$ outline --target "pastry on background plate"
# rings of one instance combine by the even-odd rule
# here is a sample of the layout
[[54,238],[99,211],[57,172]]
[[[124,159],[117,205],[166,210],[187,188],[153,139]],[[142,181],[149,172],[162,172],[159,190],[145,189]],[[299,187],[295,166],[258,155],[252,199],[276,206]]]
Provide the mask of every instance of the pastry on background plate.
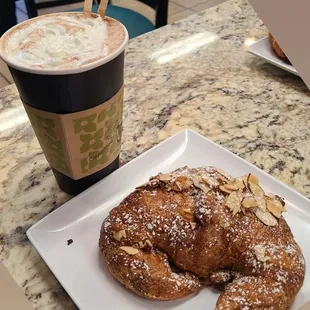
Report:
[[301,287],[305,276],[305,263],[301,250],[295,240],[288,225],[281,214],[286,211],[284,200],[276,195],[265,193],[256,177],[250,174],[234,179],[218,168],[208,167],[192,169],[185,167],[166,174],[160,174],[151,178],[149,182],[139,187],[110,212],[109,216],[103,222],[100,234],[99,246],[106,264],[112,275],[128,289],[143,297],[158,300],[171,300],[183,297],[199,291],[205,285],[212,285],[222,290],[216,306],[216,310],[233,309],[267,309],[282,310],[289,309]]
[[282,49],[279,45],[276,40],[272,35],[273,34],[269,33],[268,37],[272,47],[277,56],[283,60],[287,61],[288,63],[289,61],[286,55]]

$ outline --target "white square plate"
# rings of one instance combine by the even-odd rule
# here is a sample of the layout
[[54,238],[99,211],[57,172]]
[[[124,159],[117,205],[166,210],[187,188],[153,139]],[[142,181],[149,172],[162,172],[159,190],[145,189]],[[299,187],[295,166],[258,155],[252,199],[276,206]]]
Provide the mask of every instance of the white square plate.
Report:
[[249,52],[263,59],[272,64],[289,72],[299,76],[299,75],[296,69],[290,64],[284,61],[277,56],[274,51],[269,41],[268,37],[265,37],[261,39],[252,44],[248,47],[248,52]]
[[[227,150],[192,131],[186,130],[172,137],[133,160],[87,190],[71,200],[30,228],[27,233],[30,240],[63,286],[81,310],[112,310],[172,309],[185,310],[192,309],[199,310],[214,309],[218,295],[213,289],[205,288],[196,296],[171,302],[150,301],[139,297],[129,292],[113,279],[102,262],[98,247],[99,231],[103,220],[111,209],[119,204],[123,198],[135,189],[135,187],[147,181],[149,177],[160,172],[168,172],[182,166],[196,167],[209,165],[213,165],[223,169],[235,177],[251,172],[258,176],[265,189],[285,197],[289,211],[285,216],[297,240],[301,246],[308,266],[310,266],[310,201],[304,197],[251,164],[243,160]],[[310,300],[310,280],[308,267],[305,283],[296,300],[293,310]],[[72,239],[73,243],[68,247],[67,239]]]

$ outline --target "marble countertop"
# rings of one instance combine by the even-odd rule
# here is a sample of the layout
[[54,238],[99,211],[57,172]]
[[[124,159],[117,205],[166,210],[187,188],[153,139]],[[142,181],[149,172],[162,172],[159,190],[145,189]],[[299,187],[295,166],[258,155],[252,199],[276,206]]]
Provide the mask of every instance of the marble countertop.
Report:
[[[124,133],[121,157],[123,162],[127,162],[171,135],[185,128],[190,128],[204,135],[276,177],[306,196],[310,198],[310,105],[309,92],[301,79],[272,66],[246,52],[246,43],[264,36],[267,31],[246,0],[232,0],[177,23],[132,40],[127,48],[126,63],[124,121]],[[0,90],[0,181],[1,185],[0,204],[0,258],[36,309],[77,309],[28,240],[25,233],[30,226],[71,198],[59,189],[21,105],[16,89],[13,85]]]

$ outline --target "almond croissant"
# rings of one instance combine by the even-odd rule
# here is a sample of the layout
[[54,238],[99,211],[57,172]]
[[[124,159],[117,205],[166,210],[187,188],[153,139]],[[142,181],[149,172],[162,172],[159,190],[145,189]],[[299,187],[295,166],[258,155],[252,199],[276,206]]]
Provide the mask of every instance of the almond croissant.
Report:
[[185,167],[168,174],[159,174],[144,185],[138,188],[117,207],[113,209],[103,223],[100,236],[99,246],[109,270],[118,281],[137,294],[147,298],[161,300],[170,300],[183,297],[198,291],[204,285],[208,284],[217,286],[223,290],[216,304],[216,310],[253,309],[267,309],[282,310],[289,309],[302,285],[305,274],[305,263],[302,253],[282,215],[285,210],[283,198],[265,193],[260,186],[257,178],[252,173],[235,180],[222,171],[213,167],[190,169]]

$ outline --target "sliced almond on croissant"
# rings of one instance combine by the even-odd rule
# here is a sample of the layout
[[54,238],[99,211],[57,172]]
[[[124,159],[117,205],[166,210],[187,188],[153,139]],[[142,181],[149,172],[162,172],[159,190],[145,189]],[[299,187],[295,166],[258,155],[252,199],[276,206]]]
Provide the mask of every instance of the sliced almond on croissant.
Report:
[[232,184],[234,185],[240,190],[244,189],[245,187],[245,185],[243,181],[238,181]]
[[227,175],[225,171],[219,168],[216,168],[217,172],[224,177],[224,178],[228,180],[232,178],[228,175]]
[[264,197],[264,192],[262,188],[257,184],[256,183],[248,182],[248,185],[251,192],[255,197]]
[[273,217],[271,213],[262,211],[258,208],[255,212],[256,216],[266,225],[269,226],[275,226],[279,223],[278,222],[275,217]]
[[210,188],[203,182],[202,182],[200,178],[194,177],[196,178],[192,178],[193,183],[195,187],[201,189],[204,193],[208,193],[210,190]]
[[279,201],[275,200],[268,200],[267,203],[267,207],[268,211],[270,211],[275,217],[280,218],[282,213],[283,207],[281,203]]
[[126,232],[125,230],[121,230],[117,232],[114,232],[113,234],[114,240],[115,238],[118,242],[119,241],[123,238],[126,238]]
[[258,208],[262,210],[264,213],[267,209],[267,205],[266,201],[263,197],[260,197],[256,198],[258,204]]
[[271,193],[265,193],[266,198],[269,199],[276,199],[275,195]]
[[258,245],[254,247],[254,251],[257,259],[262,262],[266,262],[268,259],[268,257],[266,257],[266,249],[265,247],[261,245]]
[[242,181],[238,181],[236,182],[223,185],[222,184],[219,188],[224,192],[230,193],[230,192],[239,190],[244,188],[244,185]]
[[255,197],[257,201],[258,204],[258,208],[265,212],[266,210],[266,204],[265,195],[263,189],[257,184],[250,182],[249,181],[248,185],[251,192]]
[[176,178],[176,184],[177,182],[179,183],[178,187],[181,187],[183,189],[189,189],[193,183],[192,182],[189,177],[181,176]]
[[139,251],[137,248],[136,248],[128,246],[123,246],[119,248],[124,251],[130,255],[134,255],[140,252]]
[[248,174],[247,174],[242,178],[245,183],[247,184],[251,182],[252,183],[259,185],[259,179],[254,175],[250,173]]
[[227,189],[225,185],[221,185],[220,187],[219,185],[220,190],[226,193],[230,194],[233,190],[229,189]]
[[235,191],[239,189],[238,185],[236,184],[238,183],[233,183],[231,184],[225,184],[224,187],[229,190]]
[[171,180],[172,178],[171,174],[167,173],[168,174],[161,174],[159,175],[159,179],[160,181],[167,182]]
[[218,181],[216,179],[209,176],[203,176],[202,179],[203,182],[207,185],[211,187],[215,187],[219,185]]
[[245,208],[250,208],[257,207],[258,205],[257,200],[253,197],[245,197],[242,201],[242,206]]
[[249,182],[259,185],[259,179],[254,175],[250,173],[248,177],[248,182]]
[[241,207],[241,193],[238,191],[233,191],[227,198],[225,204],[233,213],[233,217],[234,216],[240,211]]
[[236,205],[233,211],[233,218],[241,209],[241,204],[237,205]]

